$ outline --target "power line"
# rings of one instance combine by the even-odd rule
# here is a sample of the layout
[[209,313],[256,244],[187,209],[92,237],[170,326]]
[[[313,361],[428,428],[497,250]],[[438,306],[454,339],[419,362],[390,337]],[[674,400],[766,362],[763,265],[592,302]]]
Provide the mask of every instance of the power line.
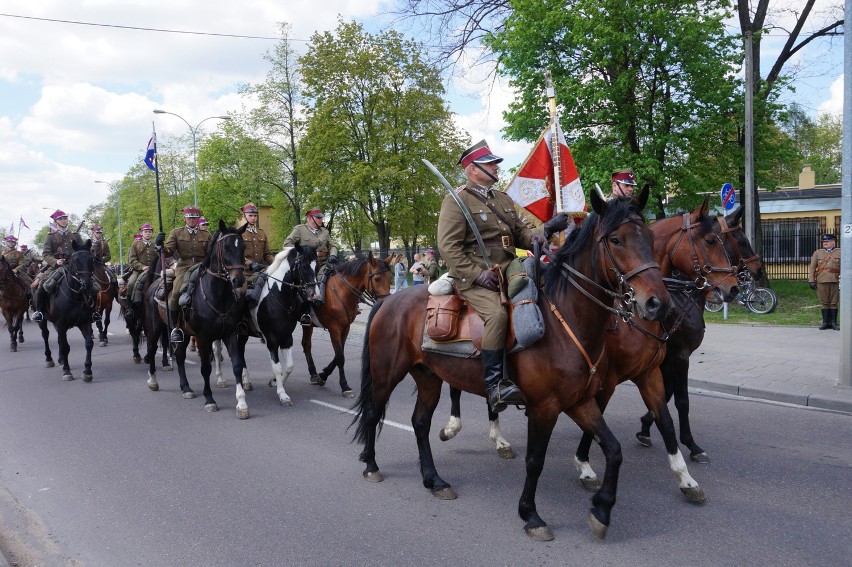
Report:
[[[5,17],[75,25],[129,30],[176,34],[193,35],[249,39],[270,40],[277,41],[283,38],[278,37],[256,36],[193,31],[183,30],[175,30],[134,26],[95,23],[47,18],[27,16],[0,13],[0,16]],[[301,39],[287,38],[291,41],[299,41],[306,42],[309,40]]]

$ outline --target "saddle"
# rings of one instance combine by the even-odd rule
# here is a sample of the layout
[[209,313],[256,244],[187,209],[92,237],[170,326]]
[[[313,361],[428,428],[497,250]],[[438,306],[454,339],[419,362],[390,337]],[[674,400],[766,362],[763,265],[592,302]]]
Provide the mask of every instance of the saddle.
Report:
[[[467,358],[477,358],[482,348],[482,336],[485,327],[482,318],[455,287],[450,295],[429,295],[426,304],[426,319],[424,331],[423,350]],[[510,350],[516,344],[511,317],[512,308],[509,302],[509,328],[506,334],[505,347]]]

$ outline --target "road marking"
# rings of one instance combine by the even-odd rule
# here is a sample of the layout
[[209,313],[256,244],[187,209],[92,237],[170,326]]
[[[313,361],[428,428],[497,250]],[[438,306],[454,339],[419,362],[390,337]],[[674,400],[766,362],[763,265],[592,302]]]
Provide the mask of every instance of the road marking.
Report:
[[[355,415],[355,411],[350,409],[338,406],[319,400],[311,399],[310,402],[348,414]],[[383,420],[384,425],[395,427],[410,432],[414,432],[413,427],[388,420]]]

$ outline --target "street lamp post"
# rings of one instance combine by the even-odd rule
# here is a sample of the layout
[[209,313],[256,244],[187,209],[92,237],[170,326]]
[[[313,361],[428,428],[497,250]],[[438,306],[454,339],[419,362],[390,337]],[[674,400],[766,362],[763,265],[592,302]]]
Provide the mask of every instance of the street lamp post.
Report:
[[193,153],[193,178],[194,200],[194,206],[198,208],[197,181],[197,154],[196,139],[198,130],[201,124],[206,121],[212,119],[231,120],[231,116],[211,116],[203,119],[194,127],[183,117],[175,113],[159,109],[156,109],[152,111],[156,114],[167,114],[172,115],[182,120],[188,127],[192,135]]
[[119,263],[120,269],[123,273],[124,268],[123,255],[121,219],[121,195],[116,183],[112,183],[96,180],[95,183],[107,184],[110,188],[115,190],[117,195],[118,205],[117,223],[118,227]]

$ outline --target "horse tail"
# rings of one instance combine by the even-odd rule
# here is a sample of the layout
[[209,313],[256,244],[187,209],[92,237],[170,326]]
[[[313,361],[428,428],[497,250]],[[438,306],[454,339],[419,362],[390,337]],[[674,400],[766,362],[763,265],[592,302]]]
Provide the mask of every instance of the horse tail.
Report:
[[[370,362],[370,330],[373,318],[384,301],[383,299],[376,302],[371,309],[365,329],[361,360],[362,364],[361,371],[361,388],[359,396],[354,408],[356,412],[350,427],[356,423],[358,423],[353,440],[363,444],[367,442],[366,416],[374,411],[373,398],[373,377]],[[385,415],[386,406],[381,409],[377,434],[380,433]]]

